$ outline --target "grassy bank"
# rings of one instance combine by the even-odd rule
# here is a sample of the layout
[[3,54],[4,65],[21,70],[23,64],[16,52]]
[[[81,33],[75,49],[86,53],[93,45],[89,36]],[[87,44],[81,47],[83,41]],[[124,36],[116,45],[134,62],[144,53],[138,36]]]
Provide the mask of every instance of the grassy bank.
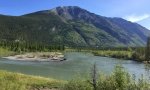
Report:
[[100,56],[109,57],[121,59],[132,60],[140,62],[145,62],[146,61],[145,58],[145,48],[136,48],[138,49],[130,50],[96,50],[91,52],[96,56]]
[[17,53],[9,50],[10,49],[0,47],[0,57],[8,56],[16,54]]
[[92,51],[92,52],[95,56],[99,56],[110,57],[122,59],[133,59],[133,58],[132,55],[133,57],[133,52],[131,51],[126,51],[120,50],[122,51],[118,51],[112,50],[114,51],[110,50],[101,50],[97,51]]
[[[64,51],[59,50],[55,50],[47,51],[46,52],[65,52],[63,51],[68,52],[90,52],[94,54],[96,56],[100,56],[109,57],[123,59],[130,60],[128,59],[137,61],[141,62],[144,62],[145,60],[145,48],[133,48],[135,49],[129,48],[123,48],[119,49],[121,48],[104,49],[94,49],[90,48],[92,49],[88,48],[90,49],[86,48],[70,48],[66,47],[64,50]],[[31,51],[23,51],[19,52],[15,51],[11,51],[11,49],[4,48],[0,47],[0,57],[3,57],[12,55],[26,53]],[[33,51],[36,52],[43,52],[45,51]]]
[[[21,74],[17,73],[13,73],[4,71],[0,71],[0,90],[150,90],[150,82],[148,79],[144,79],[144,76],[141,75],[141,78],[136,78],[136,76],[134,75],[130,75],[124,68],[120,66],[116,66],[116,67],[112,73],[113,74],[108,75],[100,74],[102,73],[97,73],[97,71],[93,71],[89,74],[89,78],[85,79],[79,77],[77,78],[73,78],[72,80],[66,81],[61,81],[53,79],[40,77],[28,75]],[[93,68],[92,70],[94,70]]]
[[[91,52],[93,55],[98,56],[109,57],[121,59],[127,59],[125,60],[134,59],[138,59],[134,57],[135,55],[135,51],[131,50],[114,50],[116,49],[112,50],[107,49],[109,50],[100,50],[92,49],[94,50],[90,49],[69,49],[71,48],[64,50],[67,51],[71,52],[69,51],[75,52],[73,51],[78,52]],[[137,52],[136,54],[138,54]]]
[[121,49],[123,48],[119,49],[118,48],[106,49],[78,49],[68,48],[64,51],[71,52],[89,52],[96,56],[110,57],[115,58],[127,60],[132,60],[140,62],[145,62],[145,48],[136,48],[130,49],[132,48],[127,48]]
[[124,59],[134,59],[132,58],[133,52],[131,51],[114,51],[108,50],[104,51],[106,50],[102,50],[100,51],[95,51],[91,52],[96,56],[99,56],[110,57]]
[[4,71],[0,71],[0,90],[44,90],[44,89],[48,90],[56,88],[55,89],[62,87],[62,84],[65,82],[61,81],[48,78],[38,77],[27,75],[17,73],[13,73]]
[[116,66],[116,67],[112,74],[110,75],[105,75],[103,74],[97,75],[97,72],[96,74],[94,70],[94,72],[88,79],[84,79],[84,80],[80,78],[73,79],[71,80],[66,84],[65,83],[64,90],[150,90],[150,81],[148,79],[144,79],[144,78],[141,74],[141,78],[139,78],[137,79],[135,75],[132,76],[121,67],[120,66]]

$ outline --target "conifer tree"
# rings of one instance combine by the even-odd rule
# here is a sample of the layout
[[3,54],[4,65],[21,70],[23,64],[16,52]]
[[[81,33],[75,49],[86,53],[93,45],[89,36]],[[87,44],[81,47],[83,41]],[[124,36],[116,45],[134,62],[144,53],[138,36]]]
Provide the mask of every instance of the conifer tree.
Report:
[[150,37],[148,37],[147,42],[146,50],[144,51],[146,51],[145,55],[145,59],[146,61],[150,61]]

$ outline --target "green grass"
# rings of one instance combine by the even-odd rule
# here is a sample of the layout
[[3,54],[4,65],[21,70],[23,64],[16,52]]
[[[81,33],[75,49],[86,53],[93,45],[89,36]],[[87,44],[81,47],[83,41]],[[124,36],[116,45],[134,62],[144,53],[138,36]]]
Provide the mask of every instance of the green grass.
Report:
[[62,81],[57,80],[48,78],[39,77],[28,75],[21,74],[17,73],[13,73],[4,71],[0,71],[0,90],[33,90],[37,89],[38,90],[42,88],[49,88],[47,89],[57,88],[55,89],[62,87],[62,86],[64,82]]
[[4,48],[0,47],[0,57],[11,56],[9,55],[14,55],[16,52],[11,51],[6,48]]
[[119,50],[121,51],[113,50],[98,50],[100,51],[95,51],[91,52],[96,56],[99,56],[110,57],[122,59],[132,59],[133,52],[131,51],[127,51]]

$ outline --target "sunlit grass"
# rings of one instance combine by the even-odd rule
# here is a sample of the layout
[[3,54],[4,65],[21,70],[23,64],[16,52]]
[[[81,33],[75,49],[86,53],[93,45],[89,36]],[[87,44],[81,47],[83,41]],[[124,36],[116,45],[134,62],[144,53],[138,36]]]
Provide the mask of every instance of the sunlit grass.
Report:
[[29,90],[34,89],[47,88],[51,89],[52,88],[57,88],[61,87],[64,82],[62,81],[57,80],[48,78],[39,77],[27,75],[17,73],[13,73],[4,71],[0,71],[0,90]]
[[95,56],[99,56],[110,57],[124,59],[132,59],[133,52],[131,51],[127,51],[119,50],[121,51],[109,50],[100,50],[98,51],[94,51],[92,52]]
[[11,51],[6,48],[1,48],[0,46],[0,57],[1,57],[12,55],[16,53],[12,51]]
[[[13,73],[4,71],[0,71],[0,90],[94,90],[93,86],[92,85],[92,80],[94,80],[90,77],[88,78],[84,78],[84,79],[79,77],[77,78],[73,78],[72,80],[66,81],[57,80],[49,78],[40,77],[28,75],[26,75],[18,73]],[[144,76],[141,76],[141,78],[136,78],[133,74],[133,76],[128,73],[123,67],[117,65],[112,74],[108,75],[101,74],[101,73],[96,76],[98,76],[96,79],[96,86],[97,90],[150,90],[150,82],[148,79],[144,79]]]

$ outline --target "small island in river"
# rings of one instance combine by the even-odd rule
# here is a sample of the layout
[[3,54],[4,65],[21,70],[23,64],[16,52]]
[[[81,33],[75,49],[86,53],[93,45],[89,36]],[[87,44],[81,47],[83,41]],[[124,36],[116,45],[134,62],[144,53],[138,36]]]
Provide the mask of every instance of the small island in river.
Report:
[[4,58],[12,60],[27,61],[63,61],[67,59],[65,59],[63,54],[59,52],[33,52],[31,53],[26,53],[18,55],[9,56],[7,57],[2,57]]

